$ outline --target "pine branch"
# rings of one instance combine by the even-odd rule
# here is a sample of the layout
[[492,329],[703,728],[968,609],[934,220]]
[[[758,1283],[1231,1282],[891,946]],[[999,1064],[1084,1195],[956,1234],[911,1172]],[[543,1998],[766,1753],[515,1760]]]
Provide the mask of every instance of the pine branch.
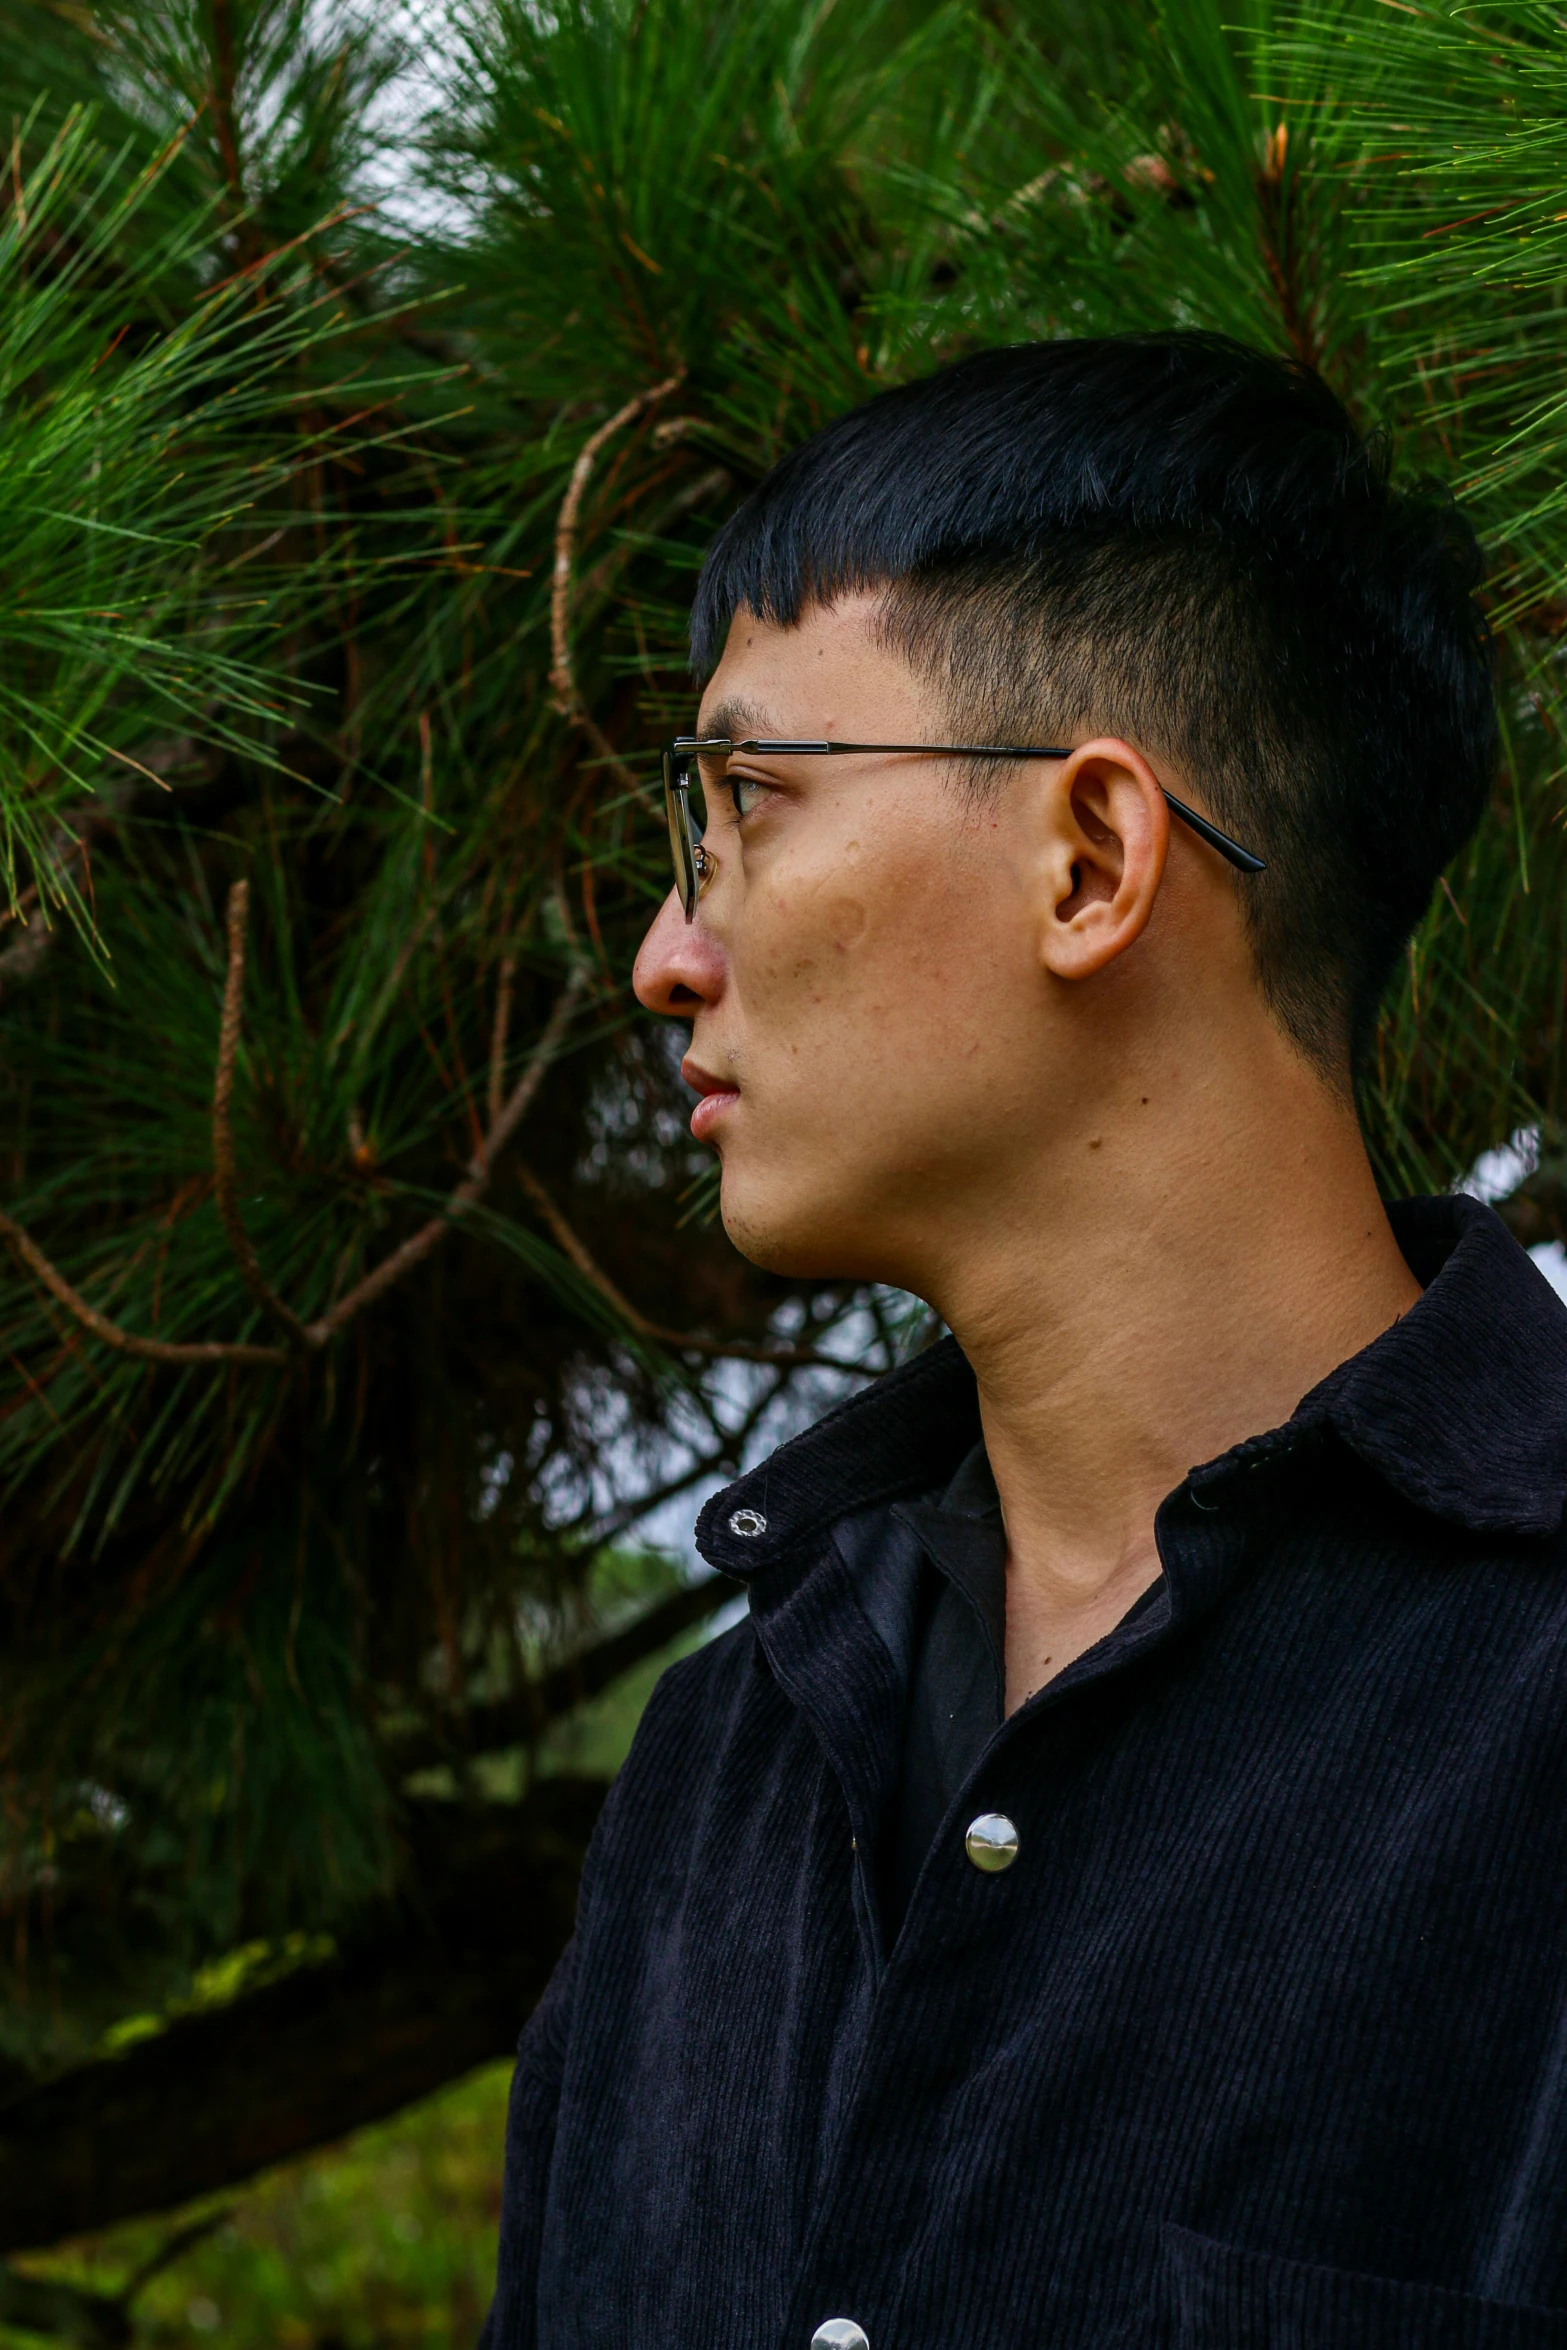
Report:
[[548,1069],[557,1054],[570,1021],[588,982],[586,968],[580,963],[574,967],[526,1067],[440,1213],[406,1241],[322,1317],[307,1327],[307,1342],[313,1347],[323,1346],[426,1257],[446,1238],[456,1218],[481,1199],[489,1184],[495,1162],[523,1120]]
[[719,1438],[718,1444],[692,1460],[676,1475],[603,1514],[585,1510],[580,1519],[566,1522],[562,1532],[600,1547],[615,1543],[623,1533],[715,1472],[736,1475],[745,1447],[788,1382],[789,1372],[781,1370],[754,1394],[739,1423],[724,1429],[711,1407],[711,1400],[699,1393],[698,1398]]
[[451,1737],[423,1730],[390,1741],[390,1760],[402,1776],[450,1761],[532,1743],[550,1727],[735,1598],[737,1588],[722,1574],[673,1592],[617,1632],[595,1642],[507,1698],[466,1708],[453,1724]]
[[823,1368],[871,1375],[870,1367],[806,1347],[776,1346],[710,1338],[677,1331],[653,1322],[634,1307],[598,1264],[532,1169],[522,1164],[518,1175],[562,1250],[574,1267],[599,1293],[634,1334],[666,1348],[711,1359],[737,1360],[788,1368]]
[[81,1327],[107,1347],[138,1360],[180,1366],[237,1364],[272,1367],[285,1366],[291,1358],[282,1348],[227,1341],[167,1342],[144,1338],[124,1330],[92,1307],[57,1269],[22,1225],[0,1210],[0,1236],[7,1240],[22,1263]]
[[237,1210],[237,1181],[227,1113],[239,1027],[247,898],[244,882],[236,884],[229,901],[229,965],[214,1092],[213,1133],[217,1185],[227,1187],[226,1233],[251,1292],[298,1337],[294,1349],[231,1341],[174,1342],[153,1340],[128,1332],[92,1307],[66,1279],[21,1224],[0,1210],[0,1233],[34,1277],[93,1337],[118,1352],[140,1360],[182,1366],[233,1364],[279,1368],[328,1346],[363,1311],[376,1302],[435,1250],[464,1212],[483,1198],[499,1155],[525,1117],[588,982],[584,966],[576,965],[522,1074],[439,1213],[394,1250],[330,1310],[307,1325],[300,1323],[264,1281]]

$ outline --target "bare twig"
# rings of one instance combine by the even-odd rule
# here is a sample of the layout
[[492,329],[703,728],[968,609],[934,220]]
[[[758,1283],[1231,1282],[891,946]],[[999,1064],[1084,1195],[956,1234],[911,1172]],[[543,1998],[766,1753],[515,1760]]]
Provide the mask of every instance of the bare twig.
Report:
[[40,1284],[91,1335],[114,1350],[140,1360],[180,1365],[221,1364],[233,1363],[272,1366],[286,1365],[291,1357],[285,1348],[224,1341],[177,1343],[142,1338],[128,1332],[95,1310],[56,1268],[22,1226],[0,1210],[0,1233]]
[[453,1220],[478,1201],[488,1186],[496,1160],[527,1112],[547,1070],[556,1055],[588,979],[584,966],[575,967],[521,1076],[440,1212],[385,1259],[333,1308],[306,1328],[305,1341],[313,1348],[325,1345],[341,1328],[432,1252],[449,1231]]
[[522,1185],[536,1205],[559,1246],[573,1266],[610,1305],[618,1316],[639,1336],[654,1336],[652,1323],[633,1306],[595,1260],[533,1170],[524,1163],[518,1169]]
[[635,1308],[598,1264],[533,1171],[524,1164],[519,1171],[522,1183],[535,1203],[561,1249],[575,1268],[605,1299],[633,1333],[669,1349],[715,1359],[733,1359],[786,1368],[822,1367],[854,1373],[867,1367],[807,1347],[773,1346],[707,1338],[657,1325]]
[[732,1477],[738,1475],[746,1444],[764,1420],[786,1384],[788,1373],[785,1367],[762,1386],[736,1427],[722,1432],[721,1441],[691,1462],[676,1476],[602,1514],[587,1513],[563,1527],[562,1531],[602,1546],[613,1541],[652,1513],[716,1472]]
[[676,389],[683,378],[683,369],[631,399],[587,439],[575,463],[557,521],[551,609],[552,668],[550,681],[561,715],[576,716],[581,706],[570,653],[570,626],[575,542],[581,504],[597,458],[606,443],[650,406]]
[[[42,1286],[90,1334],[114,1350],[136,1359],[173,1365],[241,1364],[279,1368],[328,1345],[360,1312],[380,1298],[437,1247],[463,1212],[475,1204],[487,1189],[495,1163],[529,1109],[587,984],[587,970],[579,964],[572,972],[518,1082],[507,1097],[440,1212],[389,1255],[328,1312],[306,1326],[288,1317],[299,1337],[294,1348],[225,1341],[169,1342],[138,1337],[101,1314],[82,1297],[20,1224],[0,1210],[0,1234]],[[236,1008],[243,974],[244,902],[230,897],[230,964],[219,1059],[221,1078],[232,1003]],[[214,1100],[214,1133],[219,1131],[218,1102]],[[227,1093],[223,1097],[223,1124],[226,1135]],[[228,1046],[230,1080],[234,1047]],[[236,1233],[225,1223],[233,1247]],[[240,1242],[250,1246],[240,1225]]]
[[581,580],[577,601],[604,596],[640,545],[659,538],[683,516],[734,487],[734,476],[725,468],[715,467],[682,485],[650,518],[635,539],[628,539],[611,548]]
[[636,789],[636,780],[586,708],[576,682],[570,639],[575,546],[581,505],[601,448],[620,430],[678,387],[684,376],[683,369],[631,399],[587,439],[575,463],[557,521],[551,604],[552,667],[549,681],[559,713],[577,725],[625,789]]
[[241,1216],[238,1198],[238,1177],[230,1115],[234,1066],[241,1026],[249,885],[242,877],[231,886],[227,906],[228,960],[212,1106],[213,1155],[216,1201],[223,1226],[246,1289],[263,1310],[285,1330],[296,1348],[308,1343],[304,1326],[265,1279]]
[[499,969],[496,1009],[491,1042],[487,1110],[492,1127],[500,1113],[504,1097],[504,1077],[513,988],[517,963],[516,954],[510,953],[503,957]]

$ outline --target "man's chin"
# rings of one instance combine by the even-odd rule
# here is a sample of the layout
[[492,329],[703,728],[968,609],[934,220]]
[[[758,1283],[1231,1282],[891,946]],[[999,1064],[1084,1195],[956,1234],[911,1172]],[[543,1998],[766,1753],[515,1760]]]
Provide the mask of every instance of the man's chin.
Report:
[[726,1234],[738,1251],[761,1269],[794,1279],[874,1280],[882,1276],[860,1260],[862,1253],[853,1243],[850,1220],[824,1211],[818,1202],[808,1214],[791,1215],[784,1203],[747,1201],[726,1173],[721,1198],[721,1215]]

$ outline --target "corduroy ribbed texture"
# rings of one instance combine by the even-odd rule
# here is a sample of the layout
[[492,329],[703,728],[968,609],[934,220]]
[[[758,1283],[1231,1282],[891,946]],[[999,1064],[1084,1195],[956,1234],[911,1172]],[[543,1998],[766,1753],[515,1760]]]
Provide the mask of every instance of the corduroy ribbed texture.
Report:
[[[804,2350],[824,2317],[849,2316],[884,2350],[1567,2350],[1567,1313],[1488,1210],[1435,1200],[1394,1218],[1427,1294],[1409,1316],[1310,1396],[1290,1424],[1195,1472],[1159,1512],[1164,1591],[1003,1725],[938,1833],[890,1955],[875,1910],[873,1855],[897,1767],[903,1693],[895,1660],[860,1600],[867,1511],[942,1486],[977,1435],[972,1377],[949,1344],[883,1381],[708,1505],[700,1535],[710,1558],[750,1581],[751,1620],[664,1675],[605,1811],[586,1872],[574,1945],[523,2040],[509,2132],[500,2270],[487,2350]],[[994,1809],[1016,1821],[1020,1857],[1004,1875],[981,1876],[963,1854],[966,1821]],[[767,1516],[761,1539],[728,1531],[740,1505]]]

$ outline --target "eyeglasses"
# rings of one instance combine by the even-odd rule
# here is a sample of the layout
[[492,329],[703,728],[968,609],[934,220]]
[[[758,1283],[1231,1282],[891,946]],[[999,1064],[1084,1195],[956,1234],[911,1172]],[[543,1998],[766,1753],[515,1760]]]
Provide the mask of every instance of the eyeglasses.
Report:
[[[728,761],[736,752],[774,757],[828,757],[867,753],[892,753],[988,759],[1067,759],[1072,752],[1058,747],[957,744],[869,744],[826,741],[736,740],[727,738],[679,737],[662,749],[665,806],[676,885],[687,921],[693,920],[697,900],[713,869],[713,858],[703,846],[709,792],[726,786]],[[1173,814],[1236,869],[1251,875],[1267,870],[1264,862],[1166,789],[1163,794]]]

